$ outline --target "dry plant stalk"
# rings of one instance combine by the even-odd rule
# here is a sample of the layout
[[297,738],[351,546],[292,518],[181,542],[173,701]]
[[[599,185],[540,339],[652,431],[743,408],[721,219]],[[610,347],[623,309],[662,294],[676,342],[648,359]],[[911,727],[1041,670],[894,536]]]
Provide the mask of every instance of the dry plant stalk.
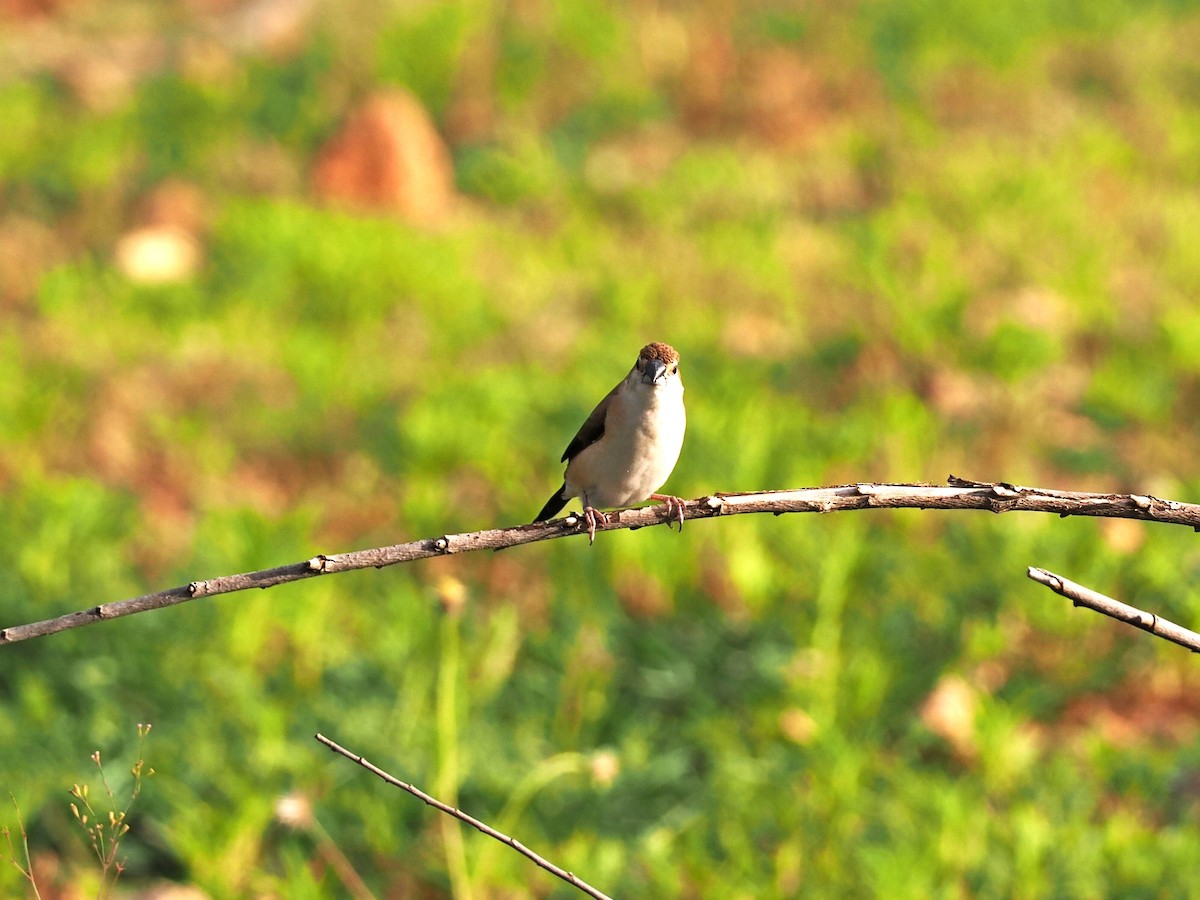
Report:
[[89,785],[75,783],[69,792],[79,803],[71,802],[70,807],[75,818],[89,839],[101,868],[101,895],[115,891],[117,881],[123,873],[125,860],[118,858],[121,842],[130,829],[127,819],[129,809],[140,794],[143,777],[153,776],[154,770],[145,766],[143,755],[145,741],[151,729],[151,724],[139,723],[137,727],[139,740],[137,760],[130,770],[133,780],[130,795],[124,807],[120,807],[102,764],[100,750],[95,751],[90,757],[97,766],[107,799],[108,811],[98,813],[89,800]]

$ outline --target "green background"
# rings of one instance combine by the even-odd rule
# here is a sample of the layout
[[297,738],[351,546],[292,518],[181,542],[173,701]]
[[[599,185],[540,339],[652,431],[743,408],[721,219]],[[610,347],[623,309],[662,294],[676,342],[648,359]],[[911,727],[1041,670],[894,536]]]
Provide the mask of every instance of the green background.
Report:
[[[1200,377],[1200,12],[1192,2],[646,3],[359,3],[315,3],[282,48],[243,41],[237,4],[71,3],[47,17],[0,22],[0,625],[15,625],[200,579],[371,546],[528,521],[560,480],[559,452],[647,340],[667,340],[681,351],[690,430],[669,490],[681,495],[867,481],[941,481],[949,474],[1066,489],[1134,491],[1194,501]],[[546,544],[357,573],[191,603],[0,649],[0,790],[12,793],[28,826],[43,885],[95,891],[99,870],[68,807],[70,785],[95,778],[94,749],[123,797],[143,721],[150,777],[132,811],[123,888],[176,879],[218,897],[336,897],[349,891],[328,861],[334,845],[377,896],[573,897],[575,892],[506,848],[459,827],[316,744],[317,730],[495,826],[617,897],[1200,896],[1200,677],[1187,651],[1081,610],[1024,578],[1032,564],[1191,625],[1200,549],[1186,528],[1032,515],[901,511],[713,520]],[[309,182],[318,152],[365,96],[398,85],[416,94],[449,142],[459,198],[433,227],[318,203]],[[182,184],[202,198],[199,270],[177,283],[150,286],[123,275],[113,250],[162,184]],[[314,819],[288,828],[274,810],[285,795],[310,805]],[[88,64],[134,73],[89,93]],[[0,889],[18,895],[29,883],[4,863]]]

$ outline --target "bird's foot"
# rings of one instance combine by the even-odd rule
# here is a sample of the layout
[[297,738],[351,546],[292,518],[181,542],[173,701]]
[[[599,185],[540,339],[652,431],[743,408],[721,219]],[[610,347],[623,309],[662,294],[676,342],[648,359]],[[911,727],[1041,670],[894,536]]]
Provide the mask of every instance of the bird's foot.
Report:
[[588,527],[589,545],[593,544],[598,524],[601,522],[607,523],[607,517],[605,513],[596,509],[589,505],[585,505],[584,510],[584,517]]
[[660,501],[664,503],[666,507],[666,513],[668,518],[676,518],[679,524],[680,531],[682,531],[684,519],[684,502],[682,498],[676,496],[652,493],[650,499]]

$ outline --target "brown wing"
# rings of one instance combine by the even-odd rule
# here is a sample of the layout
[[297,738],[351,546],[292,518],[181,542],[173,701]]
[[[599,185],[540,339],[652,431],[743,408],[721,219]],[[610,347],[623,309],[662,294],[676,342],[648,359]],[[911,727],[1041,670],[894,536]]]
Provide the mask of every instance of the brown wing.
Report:
[[623,383],[623,381],[615,386],[598,404],[585,421],[562,455],[561,461],[567,461],[597,441],[603,436],[608,408],[612,400]]

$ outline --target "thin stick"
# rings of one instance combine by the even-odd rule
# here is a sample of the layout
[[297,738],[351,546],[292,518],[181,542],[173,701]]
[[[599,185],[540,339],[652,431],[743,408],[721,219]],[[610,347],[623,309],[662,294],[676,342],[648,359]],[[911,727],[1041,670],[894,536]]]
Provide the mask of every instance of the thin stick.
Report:
[[1143,630],[1196,652],[1200,652],[1200,633],[1192,631],[1160,617],[1113,599],[1041,568],[1029,567],[1027,571],[1028,577],[1048,587],[1057,593],[1072,600],[1075,607],[1083,606]]
[[[993,512],[1028,511],[1059,515],[1128,518],[1182,525],[1200,531],[1200,505],[1163,500],[1147,495],[1070,492],[964,480],[951,476],[947,486],[896,484],[865,484],[747,493],[719,493],[685,502],[682,512],[684,520],[753,513],[821,513],[868,509],[979,509]],[[306,561],[250,573],[218,577],[130,599],[113,602],[39,622],[0,629],[0,646],[136,613],[167,607],[199,598],[276,585],[326,574],[405,563],[419,559],[487,549],[491,550],[588,533],[582,516],[574,514],[547,522],[436,537],[391,546],[331,555],[318,555]],[[679,520],[662,505],[608,512],[596,530],[608,531],[668,524]]]
[[577,876],[552,863],[511,837],[502,833],[483,822],[461,811],[442,802],[412,785],[400,780],[321,734],[317,733],[314,738],[335,752],[340,754],[376,775],[386,782],[405,791],[431,806],[473,827],[482,833],[509,846],[542,868],[597,900],[613,900],[608,896]]

